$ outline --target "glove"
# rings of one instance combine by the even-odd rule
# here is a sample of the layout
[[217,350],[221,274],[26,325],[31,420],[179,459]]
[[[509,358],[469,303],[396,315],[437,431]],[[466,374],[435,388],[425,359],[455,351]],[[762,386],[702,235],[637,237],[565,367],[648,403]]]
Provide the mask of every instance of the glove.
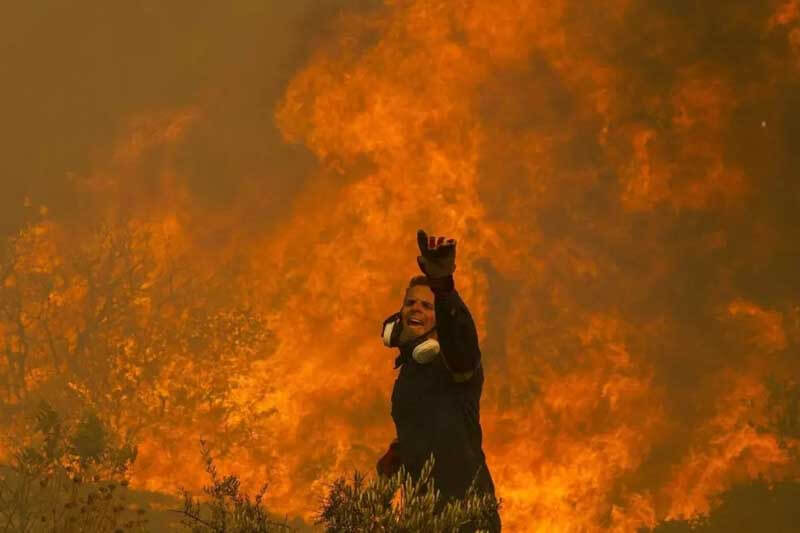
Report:
[[400,469],[401,461],[398,450],[398,441],[396,440],[391,443],[387,452],[377,463],[376,467],[378,475],[390,477],[396,473]]
[[456,241],[453,239],[447,239],[441,236],[437,238],[433,236],[428,237],[424,230],[419,229],[417,235],[417,240],[421,255],[417,257],[418,264],[422,272],[431,279],[435,279],[446,278],[452,275],[455,269],[455,263]]

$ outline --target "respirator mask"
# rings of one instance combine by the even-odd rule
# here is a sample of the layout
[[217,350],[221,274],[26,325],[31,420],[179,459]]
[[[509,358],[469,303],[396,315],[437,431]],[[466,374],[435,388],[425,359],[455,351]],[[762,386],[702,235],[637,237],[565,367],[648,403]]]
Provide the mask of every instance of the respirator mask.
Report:
[[[403,327],[401,313],[399,312],[392,315],[385,320],[382,327],[382,337],[384,345],[388,347],[396,347],[401,349],[401,352],[406,353],[410,352],[411,357],[418,363],[423,364],[428,364],[439,354],[440,348],[439,344],[437,340],[429,337],[434,330],[435,332],[435,326],[426,332],[400,346],[398,342]],[[395,369],[403,363],[403,355],[397,359]]]

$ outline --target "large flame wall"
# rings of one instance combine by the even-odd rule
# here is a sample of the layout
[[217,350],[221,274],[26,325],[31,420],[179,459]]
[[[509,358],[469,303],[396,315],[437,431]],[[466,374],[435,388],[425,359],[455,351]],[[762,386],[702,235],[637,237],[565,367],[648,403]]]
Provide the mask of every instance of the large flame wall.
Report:
[[[118,204],[127,206],[126,216],[154,225],[209,273],[225,261],[239,267],[230,276],[239,298],[264,315],[277,343],[269,354],[256,355],[232,397],[243,406],[271,412],[268,426],[222,461],[249,481],[269,480],[268,504],[277,511],[311,517],[328,481],[355,468],[370,471],[394,434],[388,407],[394,354],[381,347],[377,333],[382,320],[398,308],[404,285],[416,272],[416,229],[458,239],[456,283],[478,326],[486,375],[481,415],[485,447],[509,531],[631,531],[663,520],[707,513],[719,493],[743,480],[797,478],[796,440],[781,437],[770,423],[769,378],[797,376],[800,335],[800,191],[797,180],[800,164],[800,2],[559,2],[419,0],[326,9],[326,27],[282,86],[269,115],[288,147],[269,155],[257,150],[259,131],[246,116],[256,97],[239,89],[256,62],[174,106],[128,113],[114,141],[97,150],[79,188],[91,208],[119,216]],[[149,489],[174,490],[176,482],[199,484],[196,437],[214,438],[214,428],[178,427],[170,448],[144,433],[135,482]],[[242,157],[229,165],[216,164],[202,150],[220,144]]]

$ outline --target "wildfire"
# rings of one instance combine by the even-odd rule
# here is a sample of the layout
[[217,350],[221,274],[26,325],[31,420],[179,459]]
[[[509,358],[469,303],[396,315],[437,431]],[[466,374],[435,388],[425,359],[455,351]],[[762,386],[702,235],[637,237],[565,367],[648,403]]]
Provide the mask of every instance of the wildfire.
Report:
[[[798,75],[798,2],[772,3],[751,17],[731,6],[728,19],[707,5],[692,16],[627,0],[613,3],[415,0],[340,14],[329,37],[289,83],[273,115],[287,143],[303,143],[319,162],[296,193],[281,200],[280,218],[254,231],[249,215],[277,203],[258,194],[284,178],[270,169],[238,193],[232,209],[215,211],[195,202],[178,160],[186,135],[208,119],[199,106],[134,118],[85,184],[92,208],[128,230],[136,278],[129,286],[132,322],[112,331],[115,377],[131,385],[153,379],[147,391],[115,389],[107,397],[142,409],[119,416],[119,428],[138,427],[140,440],[134,485],[163,492],[203,484],[198,439],[216,444],[223,470],[239,473],[247,485],[269,482],[265,501],[272,510],[311,519],[329,482],[356,469],[373,473],[375,462],[395,435],[389,414],[394,355],[379,344],[378,326],[399,307],[404,286],[416,272],[416,229],[458,239],[456,283],[478,326],[486,377],[481,416],[487,460],[495,480],[505,530],[538,532],[631,531],[669,519],[709,513],[717,496],[743,479],[795,479],[800,466],[770,420],[770,376],[797,375],[798,297],[767,276],[794,276],[786,264],[797,209],[770,210],[782,191],[773,177],[797,162],[774,142],[779,108],[759,108]],[[20,241],[19,271],[75,276],[47,289],[54,324],[64,330],[65,350],[78,350],[85,325],[73,309],[102,309],[103,302],[64,257],[76,228],[44,221]],[[781,40],[777,57],[742,47],[736,61],[706,47],[737,34]],[[100,240],[91,248],[98,257],[117,258],[114,239]],[[774,81],[742,79],[742,65]],[[73,386],[74,394],[92,398],[92,387],[84,383]],[[45,381],[51,374],[31,374],[28,386]],[[11,291],[20,281],[10,274],[2,282]],[[140,338],[127,333],[134,323],[145,332]],[[749,154],[749,146],[763,147],[767,156]],[[111,274],[127,267],[108,259]]]

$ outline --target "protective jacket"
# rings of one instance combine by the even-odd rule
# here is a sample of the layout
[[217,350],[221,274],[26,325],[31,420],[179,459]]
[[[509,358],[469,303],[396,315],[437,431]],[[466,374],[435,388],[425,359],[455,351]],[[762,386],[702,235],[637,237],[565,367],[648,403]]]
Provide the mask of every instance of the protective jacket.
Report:
[[[469,311],[456,290],[434,291],[436,324],[441,351],[430,363],[420,364],[404,349],[395,364],[401,368],[393,386],[391,411],[397,434],[397,451],[401,462],[413,477],[418,477],[427,458],[433,453],[435,460],[433,475],[435,485],[444,501],[452,497],[463,498],[474,476],[481,490],[494,494],[494,486],[482,449],[482,433],[479,416],[479,406],[484,378],[476,329]],[[499,516],[495,530],[499,531]]]

